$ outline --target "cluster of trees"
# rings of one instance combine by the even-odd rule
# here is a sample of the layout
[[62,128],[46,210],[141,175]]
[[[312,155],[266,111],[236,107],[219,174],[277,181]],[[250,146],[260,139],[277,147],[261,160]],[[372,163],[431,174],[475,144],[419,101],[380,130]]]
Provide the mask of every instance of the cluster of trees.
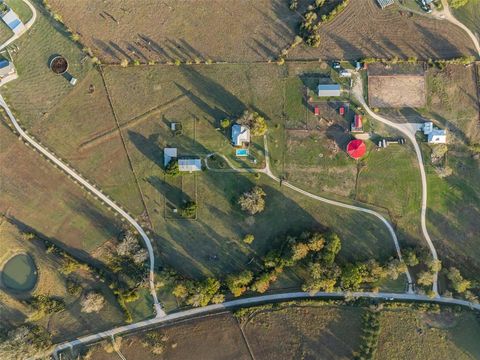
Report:
[[372,310],[367,310],[363,316],[362,342],[360,348],[359,352],[355,355],[355,359],[362,360],[374,359],[377,350],[378,344],[378,339],[380,332],[380,312]]
[[48,351],[52,345],[50,334],[42,327],[30,323],[26,323],[12,330],[8,331],[4,328],[0,329],[0,358],[6,360],[13,360],[40,357]]
[[247,126],[250,130],[251,135],[256,136],[262,136],[266,133],[267,129],[266,119],[256,112],[248,110],[245,110],[241,116],[237,119],[237,123],[241,125]]
[[[97,267],[92,264],[84,262],[74,257],[58,246],[47,240],[41,239],[45,245],[47,253],[53,253],[59,258],[62,264],[60,269],[64,275],[68,275],[66,282],[67,291],[72,295],[80,295],[83,289],[71,274],[78,269],[83,269],[88,271],[99,279],[107,284],[115,296],[118,304],[123,311],[126,322],[132,322],[132,316],[126,305],[127,302],[135,301],[139,298],[138,291],[141,288],[147,286],[147,268],[144,263],[148,257],[148,253],[141,247],[138,239],[131,229],[128,229],[116,249],[115,253],[109,258],[104,267]],[[35,316],[43,316],[42,311],[52,308],[48,306],[40,306],[40,312],[36,312]]]
[[[475,61],[475,56],[463,56],[458,58],[446,59],[438,59],[434,60],[429,58],[427,62],[430,67],[436,66],[442,70],[446,65],[469,65]],[[405,59],[402,59],[396,56],[389,59],[370,57],[365,58],[360,61],[366,64],[377,63],[382,63],[386,65],[390,65],[406,63],[413,64],[417,63],[418,59],[415,57],[409,57]]]
[[311,5],[307,8],[307,12],[303,16],[304,19],[300,26],[300,35],[308,46],[314,47],[318,47],[321,41],[320,36],[318,32],[320,24],[333,20],[335,17],[345,9],[349,2],[349,0],[345,0],[341,1],[338,5],[327,14],[322,14],[319,21],[318,18],[318,14],[320,10],[326,1],[324,0],[315,0],[315,3]]
[[202,281],[184,280],[179,281],[171,293],[181,302],[194,307],[202,307],[212,303],[216,304],[224,302],[224,295],[220,293],[220,289],[221,285],[220,281],[214,278],[208,278]]
[[48,315],[60,312],[65,309],[65,303],[62,298],[51,297],[47,295],[41,294],[33,297],[28,300],[27,303],[29,305],[34,309],[34,313],[30,317],[30,321],[36,321],[41,319]]
[[251,215],[254,215],[261,212],[265,209],[265,200],[266,194],[262,188],[258,186],[254,186],[251,190],[246,192],[239,197],[238,203],[243,211],[244,211]]
[[121,241],[116,247],[116,251],[118,256],[129,259],[138,265],[143,264],[148,258],[148,253],[146,249],[141,246],[137,236],[133,231],[129,230],[125,232],[125,233]]

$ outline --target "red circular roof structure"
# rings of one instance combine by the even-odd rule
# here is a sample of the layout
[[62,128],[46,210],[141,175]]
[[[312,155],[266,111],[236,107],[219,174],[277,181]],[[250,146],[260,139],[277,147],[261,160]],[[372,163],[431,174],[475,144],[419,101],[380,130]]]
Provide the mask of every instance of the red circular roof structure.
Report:
[[350,156],[354,159],[358,159],[365,155],[366,151],[366,145],[363,141],[358,139],[353,139],[355,140],[350,141],[347,146],[347,151],[349,155]]

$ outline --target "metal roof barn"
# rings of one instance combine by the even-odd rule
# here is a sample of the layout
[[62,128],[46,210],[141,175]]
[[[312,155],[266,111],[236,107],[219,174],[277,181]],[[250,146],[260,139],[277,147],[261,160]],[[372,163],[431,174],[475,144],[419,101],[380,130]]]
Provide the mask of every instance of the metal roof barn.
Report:
[[341,95],[341,86],[338,84],[319,84],[318,87],[318,96],[321,97],[337,97]]

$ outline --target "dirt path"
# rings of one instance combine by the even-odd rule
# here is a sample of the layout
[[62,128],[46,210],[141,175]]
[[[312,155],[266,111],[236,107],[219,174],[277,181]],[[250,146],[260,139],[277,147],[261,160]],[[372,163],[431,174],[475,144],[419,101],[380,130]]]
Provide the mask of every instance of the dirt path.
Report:
[[443,10],[435,12],[435,16],[437,19],[446,20],[459,27],[464,30],[471,39],[478,55],[480,58],[480,43],[478,39],[470,29],[465,25],[457,19],[455,17],[451,12],[451,10],[448,4],[448,0],[441,0],[443,6]]

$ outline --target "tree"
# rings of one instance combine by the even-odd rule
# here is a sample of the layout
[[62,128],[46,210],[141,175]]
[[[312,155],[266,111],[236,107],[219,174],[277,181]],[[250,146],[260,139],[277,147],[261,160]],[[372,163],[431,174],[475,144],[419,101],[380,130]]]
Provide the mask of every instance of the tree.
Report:
[[442,266],[442,264],[440,260],[436,259],[430,259],[427,263],[427,265],[429,268],[431,272],[437,272],[441,270]]
[[190,290],[191,295],[187,298],[186,303],[195,307],[202,307],[208,305],[209,301],[210,303],[216,294],[217,295],[221,285],[217,279],[211,278],[207,278],[206,280],[199,283],[194,287]]
[[243,242],[247,244],[251,244],[254,240],[255,239],[253,234],[248,234],[243,238]]
[[309,246],[307,243],[300,242],[296,243],[291,244],[291,261],[296,262],[304,258],[308,255],[309,251]]
[[188,289],[186,285],[182,284],[177,284],[173,290],[172,293],[175,297],[180,299],[183,300],[188,296]]
[[463,277],[458,269],[454,267],[450,267],[448,272],[447,277],[451,282],[453,289],[458,293],[463,293],[468,290],[471,286],[471,282],[468,280],[463,278]]
[[468,3],[468,0],[448,0],[449,6],[455,9],[462,7]]
[[309,277],[305,283],[302,286],[303,291],[307,291],[313,294],[320,291],[330,292],[334,292],[337,282],[338,278],[341,272],[339,267],[335,264],[331,266],[327,267],[320,263],[311,263],[308,265],[309,273]]
[[431,286],[433,283],[433,275],[431,272],[427,271],[423,271],[418,274],[417,283],[424,286]]
[[407,271],[407,267],[406,264],[398,259],[393,259],[387,264],[386,275],[393,280],[399,279],[398,278],[401,273],[405,273]]
[[251,134],[254,136],[262,136],[267,132],[267,127],[265,119],[256,112],[252,112],[248,110],[245,110],[241,117],[238,119],[237,123],[247,126],[250,130]]
[[186,202],[181,211],[181,216],[187,218],[191,218],[195,217],[196,212],[197,208],[197,204],[193,201],[189,201],[187,202]]
[[325,242],[325,240],[322,234],[318,233],[313,233],[309,239],[308,243],[308,247],[310,251],[318,252],[323,249]]
[[251,215],[253,215],[263,211],[265,207],[265,199],[266,194],[260,186],[256,186],[250,190],[251,191],[246,192],[239,198],[238,202],[242,210],[245,211]]
[[230,125],[230,120],[226,118],[222,120],[221,119],[220,124],[221,128],[225,129],[229,127]]
[[329,265],[333,264],[338,253],[340,252],[341,248],[341,241],[338,235],[331,233],[327,238],[326,244],[323,251],[322,258],[325,263]]
[[261,274],[258,278],[255,279],[251,286],[251,290],[261,293],[262,293],[266,292],[269,288],[270,284],[277,279],[277,276],[275,272],[269,272]]
[[120,63],[120,66],[125,68],[127,67],[129,63],[127,59],[122,59]]
[[227,286],[234,296],[237,297],[243,294],[248,288],[253,279],[253,272],[245,270],[240,273],[236,275],[229,275],[226,280]]
[[352,290],[359,290],[360,286],[365,280],[368,276],[368,270],[366,264],[358,263],[360,264],[347,264],[343,270],[341,276],[341,284],[343,289]]
[[103,307],[105,304],[105,298],[99,293],[94,291],[90,291],[83,296],[80,302],[81,306],[81,311],[87,313],[92,313],[92,312],[96,313],[100,311]]
[[172,158],[169,162],[165,168],[165,173],[170,176],[175,176],[179,175],[180,171],[179,170],[178,160],[176,158]]
[[406,265],[411,267],[415,266],[419,264],[419,260],[416,253],[412,248],[408,248],[403,251],[403,258]]

